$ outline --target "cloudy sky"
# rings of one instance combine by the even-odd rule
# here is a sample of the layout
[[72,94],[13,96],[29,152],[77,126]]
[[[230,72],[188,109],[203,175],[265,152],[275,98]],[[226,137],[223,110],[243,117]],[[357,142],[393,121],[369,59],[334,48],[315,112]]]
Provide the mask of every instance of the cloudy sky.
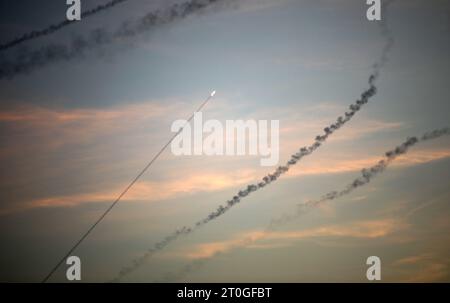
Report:
[[[69,60],[61,60],[0,80],[0,272],[1,281],[40,281],[169,139],[172,121],[187,118],[214,88],[218,93],[203,111],[204,119],[231,120],[264,119],[280,121],[280,165],[302,146],[308,145],[368,88],[367,80],[385,42],[377,24],[366,20],[366,5],[362,0],[244,0],[211,7],[177,22],[159,26],[128,39],[120,39],[91,49]],[[143,266],[126,277],[123,281],[256,282],[329,282],[366,281],[366,258],[374,255],[382,258],[382,281],[450,281],[450,140],[445,137],[417,145],[369,184],[347,196],[317,208],[269,233],[265,230],[272,218],[295,211],[296,205],[345,187],[366,167],[374,165],[385,153],[409,137],[450,125],[449,73],[450,67],[450,6],[448,1],[398,0],[390,8],[388,21],[396,42],[377,84],[378,94],[349,122],[312,155],[305,158],[278,181],[244,199],[230,211],[198,231],[175,242],[148,260]],[[240,190],[273,170],[259,165],[260,156],[174,156],[168,149],[74,253],[81,258],[83,282],[104,282],[115,277],[121,269],[175,229],[194,223],[234,196]],[[97,28],[111,29],[156,9],[164,9],[176,1],[130,1],[50,35],[0,53],[1,64],[50,44],[64,44]],[[65,17],[65,1],[1,1],[0,6],[0,42],[6,42],[27,32],[44,27]],[[64,264],[50,281],[66,281]],[[81,1],[85,10],[107,1]]]

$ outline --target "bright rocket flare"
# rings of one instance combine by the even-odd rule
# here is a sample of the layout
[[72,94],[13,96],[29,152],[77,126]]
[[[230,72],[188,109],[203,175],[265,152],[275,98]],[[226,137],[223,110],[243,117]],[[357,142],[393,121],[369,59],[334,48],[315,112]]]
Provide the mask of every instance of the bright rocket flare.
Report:
[[215,89],[214,91],[211,92],[210,97],[214,97],[214,96],[216,93]]

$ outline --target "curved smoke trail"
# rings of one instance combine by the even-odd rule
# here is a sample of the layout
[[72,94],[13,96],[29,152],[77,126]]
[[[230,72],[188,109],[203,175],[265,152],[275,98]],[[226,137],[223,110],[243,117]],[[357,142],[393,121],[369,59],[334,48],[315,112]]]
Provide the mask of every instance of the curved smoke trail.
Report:
[[197,221],[193,226],[187,227],[185,226],[174,231],[174,232],[155,244],[150,248],[140,257],[133,260],[131,264],[121,269],[116,278],[111,281],[116,282],[137,269],[149,258],[155,253],[163,249],[181,236],[190,234],[211,221],[221,216],[240,202],[244,198],[256,191],[265,187],[278,179],[281,175],[285,174],[288,170],[304,157],[310,155],[316,150],[336,131],[352,119],[353,116],[376,94],[377,90],[375,83],[379,76],[380,71],[387,61],[389,52],[393,46],[394,40],[392,34],[386,24],[386,10],[388,5],[394,1],[388,1],[384,6],[384,20],[380,22],[382,35],[386,41],[380,59],[376,61],[373,66],[373,70],[368,80],[369,88],[365,90],[357,101],[349,106],[349,110],[345,112],[343,116],[339,116],[335,122],[324,128],[323,133],[317,136],[311,145],[300,148],[299,151],[292,155],[284,166],[280,166],[273,172],[263,177],[261,181],[250,185],[240,191],[232,198],[201,220]]
[[[39,30],[34,30],[19,37],[0,45],[0,52],[8,49],[25,42],[31,40],[37,39],[54,33],[60,30],[65,27],[75,23],[74,21],[65,20],[51,25],[43,29]],[[113,0],[107,3],[99,5],[94,8],[84,12],[82,12],[81,17],[84,19],[106,10],[129,0]]]
[[[447,127],[426,133],[420,137],[413,137],[409,138],[404,142],[393,149],[386,152],[383,159],[379,160],[376,164],[371,167],[362,169],[361,176],[356,178],[350,183],[342,189],[331,191],[316,200],[312,200],[298,205],[295,211],[282,215],[276,219],[272,219],[268,227],[262,232],[262,236],[258,237],[251,237],[245,238],[235,243],[230,249],[230,251],[247,246],[253,243],[264,239],[264,235],[269,233],[278,227],[299,218],[307,212],[319,207],[326,202],[340,198],[349,194],[358,188],[368,184],[374,178],[386,170],[387,167],[400,156],[406,154],[410,148],[421,142],[436,139],[445,136],[450,135],[450,128]],[[166,273],[161,280],[154,281],[156,282],[168,282],[180,280],[189,274],[199,269],[208,262],[224,254],[221,250],[206,258],[195,260],[185,265],[177,273]]]
[[132,21],[128,21],[124,22],[113,32],[100,28],[92,30],[87,36],[76,36],[72,38],[69,44],[50,44],[42,47],[36,50],[23,49],[17,53],[13,60],[8,60],[4,59],[0,61],[0,79],[10,79],[18,75],[28,73],[52,63],[63,61],[69,61],[74,59],[81,58],[88,52],[99,47],[134,37],[149,31],[157,27],[178,21],[196,13],[199,13],[208,7],[216,3],[233,3],[237,0],[190,0],[182,3],[176,3],[165,9],[150,12],[144,16]]

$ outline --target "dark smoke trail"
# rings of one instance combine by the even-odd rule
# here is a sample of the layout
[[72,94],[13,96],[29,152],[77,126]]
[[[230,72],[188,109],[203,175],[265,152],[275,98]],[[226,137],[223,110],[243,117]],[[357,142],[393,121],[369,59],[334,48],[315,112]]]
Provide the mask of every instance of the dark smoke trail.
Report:
[[[49,26],[44,29],[32,31],[10,41],[0,45],[0,52],[8,49],[27,41],[32,40],[52,34],[67,26],[71,25],[73,23],[77,23],[74,21],[64,20]],[[81,15],[82,19],[89,17],[129,0],[113,0],[109,2],[98,6],[94,8],[84,12],[83,11]]]
[[231,3],[236,0],[191,0],[186,2],[174,4],[166,9],[153,11],[140,18],[132,21],[124,22],[113,32],[100,28],[91,31],[87,37],[83,36],[75,36],[68,45],[64,44],[50,44],[35,50],[22,49],[12,61],[4,60],[0,61],[0,79],[6,78],[10,79],[17,75],[31,72],[46,65],[62,61],[67,61],[83,57],[87,52],[102,46],[108,45],[114,42],[128,39],[149,31],[156,27],[178,21],[196,13],[200,13],[205,9],[215,3]]
[[[386,152],[384,158],[371,167],[362,169],[361,176],[355,179],[344,188],[338,191],[331,191],[316,200],[312,200],[302,204],[298,204],[296,210],[272,220],[264,232],[268,233],[274,230],[275,228],[297,219],[306,213],[316,208],[329,201],[337,199],[349,194],[358,188],[368,184],[374,178],[386,170],[387,167],[401,155],[406,154],[410,148],[414,146],[418,143],[438,138],[443,136],[450,135],[450,128],[443,128],[426,133],[419,138],[415,137],[409,138],[404,142],[390,151]],[[182,269],[175,273],[166,273],[161,280],[154,282],[171,282],[180,280],[191,273],[199,269],[209,261],[218,257],[225,252],[219,251],[206,258],[195,260],[188,264],[182,267]],[[264,239],[264,237],[254,238],[249,237],[243,239],[234,245],[232,249],[243,247]]]
[[196,227],[203,225],[220,216],[236,204],[240,202],[241,199],[275,181],[282,175],[286,173],[292,165],[293,166],[304,157],[310,155],[316,150],[337,130],[347,123],[364,105],[368,103],[369,99],[375,95],[377,91],[375,84],[381,69],[386,63],[388,59],[387,55],[393,46],[394,40],[390,31],[386,23],[386,15],[388,6],[393,2],[388,0],[383,6],[383,18],[380,24],[382,34],[386,39],[386,43],[383,49],[381,57],[373,66],[373,71],[368,80],[369,88],[362,93],[360,99],[349,106],[349,110],[344,115],[337,118],[336,122],[331,124],[327,127],[325,127],[322,134],[317,136],[311,145],[300,148],[298,152],[292,155],[290,159],[284,166],[280,166],[271,174],[269,174],[256,184],[251,184],[241,191],[224,205],[219,206],[217,210],[202,220],[196,223]]
[[335,122],[324,128],[323,133],[317,136],[311,145],[300,148],[299,151],[292,155],[284,166],[279,166],[274,172],[267,175],[259,182],[252,184],[241,190],[232,198],[192,226],[188,227],[183,227],[175,231],[146,251],[143,256],[133,260],[132,264],[121,269],[118,275],[112,282],[117,282],[125,276],[139,268],[143,263],[155,253],[161,251],[168,245],[183,235],[191,234],[199,228],[207,224],[211,221],[223,215],[234,206],[240,203],[242,199],[254,192],[267,186],[276,180],[304,157],[310,155],[322,145],[328,138],[332,134],[343,126],[352,119],[355,114],[376,94],[377,90],[375,83],[379,76],[380,70],[386,63],[388,58],[387,56],[393,45],[393,38],[391,33],[386,24],[386,9],[392,1],[388,1],[383,5],[384,17],[380,23],[381,32],[386,41],[380,59],[376,61],[368,80],[369,88],[365,90],[357,101],[349,106],[349,110],[345,112],[343,116],[339,116]]
[[336,122],[331,124],[325,128],[323,134],[317,136],[311,145],[301,148],[297,153],[293,154],[288,162],[284,166],[280,166],[272,173],[262,178],[260,182],[248,185],[245,189],[240,190],[233,198],[227,201],[225,205],[220,205],[217,209],[201,220],[195,223],[195,225],[190,227],[182,227],[156,244],[151,248],[142,256],[132,261],[132,264],[124,268],[120,271],[118,277],[114,281],[119,281],[121,278],[137,269],[151,256],[155,253],[163,249],[170,243],[176,240],[179,236],[189,234],[206,224],[224,214],[234,206],[241,202],[241,199],[260,189],[265,187],[278,179],[280,176],[288,171],[290,167],[294,165],[304,157],[310,155],[322,145],[327,139],[331,135],[349,121],[351,120],[355,113],[359,111],[364,104],[368,103],[369,99],[376,94],[376,88],[374,85],[375,78],[373,74],[369,77],[369,82],[370,88],[365,91],[361,94],[361,98],[354,103],[350,105],[349,110],[344,115],[337,118]]
[[443,128],[427,133],[420,137],[413,137],[409,138],[399,146],[385,153],[385,158],[381,160],[375,165],[369,168],[364,168],[361,172],[361,176],[355,179],[343,189],[339,191],[331,191],[321,197],[320,199],[309,201],[303,204],[298,204],[297,212],[293,214],[286,214],[277,219],[272,220],[271,227],[275,227],[277,225],[285,223],[300,216],[307,210],[312,208],[316,208],[325,202],[333,200],[349,194],[358,188],[367,184],[375,177],[381,173],[399,156],[407,153],[409,149],[418,143],[438,138],[446,135],[450,135],[450,128]]
[[374,85],[374,78],[372,74],[369,79],[370,88],[363,92],[360,99],[350,106],[349,111],[345,112],[344,117],[338,117],[336,122],[325,128],[323,135],[318,135],[310,146],[302,147],[298,152],[291,156],[291,159],[287,162],[285,166],[280,166],[272,173],[262,178],[260,182],[248,185],[245,189],[240,190],[233,198],[227,201],[225,205],[220,205],[217,209],[191,227],[184,227],[179,229],[156,244],[151,248],[142,256],[137,259],[133,260],[132,264],[124,268],[120,271],[118,276],[114,281],[120,280],[121,278],[137,269],[151,256],[155,253],[163,249],[170,243],[177,239],[179,236],[189,234],[206,224],[222,215],[234,206],[242,201],[241,199],[258,190],[268,185],[277,180],[280,176],[288,171],[290,167],[294,165],[304,157],[310,155],[322,145],[330,135],[340,128],[346,123],[351,120],[355,113],[359,111],[363,105],[367,103],[370,97],[374,96],[376,92],[376,88]]

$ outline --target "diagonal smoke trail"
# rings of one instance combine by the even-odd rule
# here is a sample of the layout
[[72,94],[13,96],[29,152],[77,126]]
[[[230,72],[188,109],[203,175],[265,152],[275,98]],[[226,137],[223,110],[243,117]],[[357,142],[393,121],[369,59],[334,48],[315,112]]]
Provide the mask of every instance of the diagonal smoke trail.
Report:
[[[19,37],[7,42],[0,45],[0,52],[4,51],[15,46],[25,42],[43,37],[54,33],[60,30],[65,27],[77,22],[66,20],[64,20],[57,23],[50,25],[44,29],[38,30],[34,30]],[[82,12],[81,17],[84,19],[97,14],[103,11],[125,2],[129,0],[112,0],[112,1],[99,5],[94,8],[84,12]]]
[[381,57],[373,66],[373,71],[368,80],[369,88],[362,93],[360,99],[349,106],[349,110],[342,116],[338,117],[335,122],[324,128],[323,133],[317,136],[311,145],[300,148],[300,150],[291,156],[290,160],[283,166],[279,166],[273,173],[269,174],[256,184],[251,184],[241,191],[224,205],[220,206],[215,212],[210,213],[210,215],[202,220],[197,222],[195,226],[199,227],[222,215],[232,207],[241,201],[241,199],[277,180],[280,176],[284,174],[293,166],[304,157],[310,155],[316,150],[336,131],[349,122],[356,113],[376,94],[377,90],[374,82],[378,79],[381,68],[385,65],[388,59],[387,56],[393,45],[394,41],[392,34],[386,24],[386,9],[394,0],[385,2],[383,7],[384,11],[384,20],[380,23],[382,35],[386,38],[386,43],[383,49]]
[[335,122],[324,128],[323,133],[317,136],[311,145],[300,148],[299,151],[292,155],[284,166],[279,166],[274,172],[267,175],[259,182],[252,184],[241,190],[232,198],[202,219],[191,226],[185,226],[176,230],[167,236],[162,240],[156,243],[141,256],[133,260],[131,264],[122,268],[112,282],[117,282],[127,275],[136,270],[145,263],[146,260],[156,253],[162,250],[168,245],[182,236],[190,234],[194,232],[199,228],[205,225],[226,213],[230,209],[241,202],[241,200],[256,191],[265,187],[275,181],[281,176],[286,173],[289,169],[306,156],[310,155],[322,145],[332,134],[343,126],[352,119],[355,114],[376,94],[377,90],[375,83],[379,76],[381,70],[388,60],[388,54],[392,47],[394,42],[393,36],[386,23],[387,17],[387,8],[393,1],[387,0],[383,6],[383,18],[380,22],[381,33],[386,42],[383,48],[381,56],[373,65],[373,69],[368,80],[369,88],[365,90],[357,101],[349,106],[349,110],[345,112],[343,116],[339,116]]
[[298,204],[297,212],[293,214],[286,214],[277,219],[272,220],[270,229],[278,225],[283,224],[296,218],[303,214],[306,210],[319,207],[322,203],[336,199],[349,194],[358,188],[367,184],[375,177],[381,173],[399,156],[407,153],[409,149],[418,143],[438,138],[443,136],[450,135],[450,128],[443,128],[426,133],[420,137],[413,137],[409,138],[399,146],[385,153],[385,158],[381,160],[375,165],[368,168],[364,168],[361,172],[361,176],[355,179],[343,189],[338,191],[331,191],[321,197],[320,199],[309,201],[303,204]]
[[76,36],[72,38],[69,44],[50,44],[35,50],[24,49],[16,54],[15,58],[11,60],[4,59],[0,61],[0,79],[10,79],[18,75],[28,73],[50,64],[62,61],[68,61],[83,57],[89,51],[119,41],[132,38],[160,26],[172,23],[178,21],[196,13],[200,13],[205,9],[210,6],[217,3],[236,3],[236,0],[189,0],[189,1],[174,4],[165,9],[150,12],[144,16],[135,20],[124,22],[113,32],[100,28],[93,30],[86,36]]
[[[409,138],[404,142],[393,149],[386,152],[384,158],[380,160],[374,165],[368,168],[364,168],[361,172],[361,176],[356,178],[341,190],[331,191],[316,200],[312,200],[302,204],[298,204],[296,210],[285,214],[275,219],[272,219],[269,225],[262,234],[262,236],[256,237],[247,237],[235,243],[227,252],[247,246],[253,243],[265,239],[264,235],[268,234],[276,228],[297,219],[309,211],[316,209],[326,202],[340,198],[349,194],[358,188],[368,184],[374,178],[386,170],[386,168],[400,156],[406,154],[410,148],[421,142],[431,140],[450,135],[450,128],[447,127],[426,133],[420,137],[413,137]],[[195,260],[185,265],[178,272],[165,274],[162,279],[154,282],[165,282],[178,281],[191,273],[199,269],[208,262],[224,254],[221,250],[206,258]]]
[[365,91],[361,94],[361,98],[354,103],[350,105],[349,110],[342,116],[338,117],[336,121],[324,129],[324,133],[317,136],[311,145],[301,148],[297,153],[293,154],[288,162],[284,166],[280,166],[272,173],[262,178],[260,182],[248,185],[245,189],[240,190],[233,198],[227,201],[225,205],[220,205],[217,209],[201,220],[196,222],[192,227],[182,227],[166,237],[162,240],[146,251],[144,255],[132,261],[132,264],[121,269],[118,276],[113,282],[119,281],[123,277],[137,269],[150,257],[155,253],[165,248],[170,243],[174,241],[182,235],[190,234],[211,221],[223,215],[234,206],[241,202],[241,200],[256,191],[265,187],[278,179],[282,175],[288,171],[290,167],[294,165],[304,157],[310,155],[316,150],[336,131],[349,121],[351,120],[355,113],[359,111],[363,105],[368,103],[369,99],[376,94],[376,87],[374,86],[375,76],[372,74],[369,78],[370,88]]

